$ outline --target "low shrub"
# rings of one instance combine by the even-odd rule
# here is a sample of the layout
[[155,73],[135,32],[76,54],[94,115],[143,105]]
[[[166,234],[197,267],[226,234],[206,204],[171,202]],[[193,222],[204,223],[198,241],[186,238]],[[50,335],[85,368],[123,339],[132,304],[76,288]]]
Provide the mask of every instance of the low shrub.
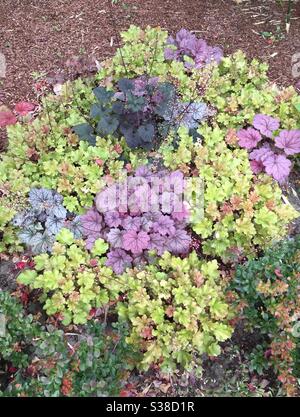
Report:
[[299,388],[297,381],[299,377],[299,364],[300,334],[299,330],[300,306],[300,294],[299,290],[300,268],[300,237],[298,236],[293,239],[284,242],[270,249],[260,259],[248,261],[245,265],[238,265],[232,286],[246,304],[243,311],[243,316],[251,329],[258,331],[265,336],[265,342],[251,354],[252,369],[261,372],[272,364],[278,374],[278,378],[288,395],[297,395]]
[[138,359],[138,354],[132,350],[125,342],[127,331],[126,327],[114,324],[112,328],[107,328],[96,320],[88,323],[76,337],[76,342],[71,345],[67,334],[51,325],[44,327],[34,320],[33,315],[27,315],[20,304],[6,292],[0,292],[0,313],[4,315],[6,319],[5,335],[0,335],[0,360],[5,362],[9,378],[0,385],[0,396],[23,397],[29,396],[42,397],[75,396],[99,396],[118,395],[122,386],[121,380],[126,370],[131,368]]

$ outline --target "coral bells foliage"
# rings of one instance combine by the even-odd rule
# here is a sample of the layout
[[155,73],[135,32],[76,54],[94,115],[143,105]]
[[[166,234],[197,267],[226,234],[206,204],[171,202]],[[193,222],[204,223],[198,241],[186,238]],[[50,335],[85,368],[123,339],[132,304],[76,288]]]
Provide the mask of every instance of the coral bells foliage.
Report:
[[175,94],[175,88],[171,83],[163,82],[159,82],[159,77],[151,77],[142,76],[134,79],[123,78],[118,80],[116,93],[100,86],[94,89],[93,92],[98,101],[91,106],[90,116],[96,123],[96,128],[86,123],[81,124],[73,127],[74,132],[78,134],[81,139],[88,140],[90,144],[95,144],[96,134],[104,136],[111,134],[118,136],[122,135],[125,137],[127,144],[130,148],[136,148],[140,147],[149,150],[153,148],[167,110],[174,102]]
[[[44,307],[48,315],[52,315],[57,314],[62,319],[63,324],[67,325],[72,322],[76,324],[84,324],[88,320],[92,308],[99,308],[108,303],[111,293],[113,299],[117,297],[117,293],[113,289],[110,293],[110,283],[113,287],[112,274],[112,269],[103,266],[105,258],[100,257],[107,251],[108,245],[101,239],[97,240],[91,253],[85,250],[84,244],[82,240],[76,240],[70,230],[63,228],[56,237],[57,240],[53,246],[52,255],[44,253],[34,257],[35,266],[33,270],[25,269],[18,277],[18,282],[22,284],[27,285],[32,289],[39,289],[45,302]],[[94,261],[97,256],[97,262]]]
[[117,283],[122,291],[127,291],[127,297],[118,303],[117,307],[120,319],[130,321],[132,329],[128,342],[134,346],[138,346],[143,353],[143,359],[139,367],[146,370],[153,364],[157,364],[164,371],[174,371],[179,364],[187,370],[197,367],[196,372],[201,372],[201,355],[205,353],[211,356],[216,356],[220,354],[221,350],[219,343],[231,337],[232,330],[228,323],[232,315],[230,309],[225,300],[224,293],[216,260],[205,262],[199,259],[194,251],[184,259],[173,256],[167,251],[155,265],[149,265],[141,271],[137,269],[129,270],[119,278]]
[[291,205],[282,203],[282,193],[278,184],[266,175],[259,175],[255,177],[251,171],[247,153],[244,149],[238,148],[232,150],[225,140],[225,134],[217,126],[213,129],[207,126],[199,128],[199,132],[205,139],[205,144],[194,145],[194,162],[205,183],[204,198],[204,218],[194,220],[193,211],[194,205],[191,205],[192,211],[191,218],[192,228],[201,238],[202,253],[221,257],[226,261],[240,251],[244,255],[255,254],[258,248],[265,248],[285,235],[288,222],[300,216]]
[[16,124],[18,120],[17,116],[18,117],[26,116],[27,115],[35,109],[36,105],[32,103],[28,102],[20,102],[15,105],[14,112],[11,111],[5,108],[4,110],[0,111],[0,128],[3,127]]
[[285,182],[290,174],[292,163],[286,156],[294,155],[300,152],[300,130],[283,130],[276,134],[280,126],[280,120],[264,114],[258,114],[254,116],[253,127],[239,130],[237,134],[239,145],[249,151],[250,164],[253,171],[256,174],[264,171],[280,183]]
[[106,188],[96,196],[96,207],[91,208],[80,218],[83,232],[86,237],[86,245],[88,249],[92,248],[95,240],[100,237],[106,240],[110,245],[106,265],[111,266],[115,273],[121,274],[127,267],[143,264],[148,260],[150,252],[155,251],[160,256],[165,250],[175,254],[184,254],[188,252],[191,240],[190,236],[184,229],[187,224],[189,214],[187,204],[183,199],[185,181],[182,173],[178,171],[173,172],[161,171],[155,173],[145,166],[141,166],[126,182],[114,184]]
[[172,60],[183,61],[186,68],[194,68],[192,67],[200,68],[214,61],[218,63],[221,59],[223,55],[222,50],[218,47],[212,47],[207,44],[205,40],[199,39],[193,34],[189,30],[182,29],[177,33],[175,38],[171,36],[167,39],[167,46],[165,50],[165,58],[168,60]]
[[55,236],[66,223],[67,211],[62,204],[63,197],[55,191],[43,188],[31,188],[29,195],[29,201],[30,207],[22,212],[18,213],[13,220],[13,224],[21,229],[19,236],[20,240],[30,248],[35,254],[50,251],[55,240]]

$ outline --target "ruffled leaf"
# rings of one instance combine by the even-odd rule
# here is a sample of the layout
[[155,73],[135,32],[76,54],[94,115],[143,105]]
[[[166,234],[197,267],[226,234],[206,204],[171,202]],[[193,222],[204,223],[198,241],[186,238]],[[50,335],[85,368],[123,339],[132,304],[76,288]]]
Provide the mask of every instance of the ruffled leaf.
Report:
[[290,173],[291,167],[291,161],[290,161],[283,155],[275,155],[274,153],[274,155],[267,158],[264,162],[266,172],[279,182],[281,182],[285,181]]
[[115,249],[111,251],[110,251],[107,256],[106,266],[110,266],[116,274],[122,274],[125,270],[127,267],[131,267],[132,259],[132,257],[126,253],[123,249]]
[[237,132],[237,137],[238,135],[239,142],[238,142],[241,147],[248,149],[252,149],[256,147],[258,143],[262,138],[259,132],[256,130],[252,128],[246,128],[248,129],[243,129]]
[[300,130],[284,130],[280,132],[279,136],[275,138],[275,145],[279,148],[283,149],[286,154],[289,155],[300,153]]
[[148,248],[150,239],[148,234],[142,231],[139,232],[132,230],[125,233],[124,232],[123,241],[123,245],[124,249],[130,251],[134,254],[140,254],[143,250]]
[[256,114],[253,121],[253,126],[260,131],[260,133],[264,135],[269,138],[272,138],[273,132],[279,128],[280,124],[280,120],[267,115],[261,114]]
[[110,231],[107,235],[107,240],[111,245],[114,248],[122,248],[123,246],[123,236],[124,232],[121,230],[117,228],[114,228],[110,230]]
[[83,232],[87,237],[91,234],[96,235],[100,235],[100,233],[102,229],[102,221],[103,221],[102,217],[98,212],[98,211],[93,208],[88,210],[85,214],[80,217],[81,224],[82,226]]
[[174,254],[182,254],[188,252],[191,242],[191,238],[185,230],[177,229],[176,231],[169,240],[168,245],[168,250]]

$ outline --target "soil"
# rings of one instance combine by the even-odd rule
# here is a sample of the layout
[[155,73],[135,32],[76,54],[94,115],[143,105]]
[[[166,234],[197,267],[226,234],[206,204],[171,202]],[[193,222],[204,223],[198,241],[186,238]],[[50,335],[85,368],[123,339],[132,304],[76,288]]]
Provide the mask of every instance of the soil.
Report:
[[[234,333],[232,337],[229,341],[222,343],[222,353],[217,357],[210,357],[203,355],[202,361],[203,374],[199,377],[192,373],[180,372],[175,373],[170,380],[168,375],[162,373],[155,368],[140,374],[132,371],[125,389],[130,395],[139,397],[144,396],[152,397],[159,396],[176,397],[239,396],[251,396],[251,390],[255,392],[257,388],[260,388],[261,395],[268,397],[271,391],[277,392],[278,384],[276,376],[271,368],[267,370],[260,376],[254,372],[250,372],[247,365],[248,364],[247,355],[258,345],[263,342],[262,336],[257,332],[249,333],[245,328],[242,320],[237,325]],[[254,384],[256,388],[250,388]]]
[[16,276],[18,272],[15,267],[14,263],[11,261],[0,261],[0,291],[12,291],[16,289]]
[[[300,2],[295,4],[289,34],[285,32],[286,1],[282,7],[277,0],[262,1],[256,0],[145,0],[141,1],[137,0],[65,0],[1,0],[0,9],[0,52],[5,55],[7,66],[6,77],[0,83],[0,102],[11,107],[18,101],[37,99],[33,88],[35,77],[52,71],[57,72],[65,66],[67,59],[75,55],[94,56],[100,61],[113,54],[119,43],[119,31],[128,28],[129,24],[160,26],[173,34],[183,27],[194,31],[212,44],[222,46],[226,54],[242,49],[251,57],[259,57],[270,64],[269,74],[271,79],[282,85],[296,84],[298,80],[292,76],[292,56],[300,50]],[[0,128],[0,140],[3,148],[5,140],[5,130]],[[264,38],[262,32],[269,38]]]

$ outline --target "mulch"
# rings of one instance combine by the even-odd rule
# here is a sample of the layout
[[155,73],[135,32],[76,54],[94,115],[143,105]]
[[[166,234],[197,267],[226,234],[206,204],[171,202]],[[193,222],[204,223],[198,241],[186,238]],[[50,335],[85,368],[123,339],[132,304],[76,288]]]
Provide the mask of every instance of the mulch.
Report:
[[[159,26],[174,34],[182,27],[192,30],[212,44],[222,46],[226,54],[241,49],[245,51],[249,57],[258,57],[268,62],[270,79],[281,85],[295,85],[297,81],[292,75],[292,65],[291,61],[293,54],[300,52],[300,2],[294,5],[293,18],[289,35],[285,31],[285,11],[287,2],[282,6],[274,0],[263,1],[255,0],[247,1],[229,0],[116,0],[112,6],[112,0],[1,0],[0,9],[0,52],[5,55],[7,64],[6,77],[0,86],[0,103],[12,107],[16,102],[26,100],[35,100],[34,83],[34,74],[41,73],[56,72],[65,67],[67,59],[75,55],[83,55],[94,56],[100,61],[113,54],[119,43],[119,31],[126,29],[130,24]],[[272,40],[264,38],[260,32],[269,32],[276,33],[278,38],[284,35],[284,39]],[[0,142],[4,140],[4,129],[0,129]]]

